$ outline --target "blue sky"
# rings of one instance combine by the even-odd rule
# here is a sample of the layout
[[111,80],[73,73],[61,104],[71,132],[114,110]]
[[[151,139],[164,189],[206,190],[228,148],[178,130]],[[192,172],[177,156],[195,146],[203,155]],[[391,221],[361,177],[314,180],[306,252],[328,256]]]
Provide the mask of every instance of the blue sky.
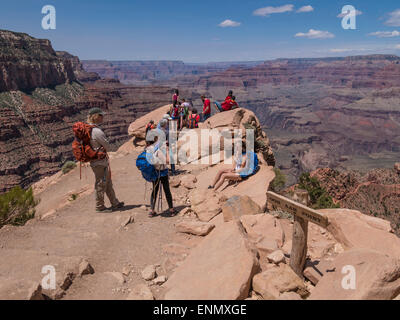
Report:
[[[400,54],[400,2],[396,0],[308,0],[200,0],[78,0],[2,0],[0,15],[0,28],[27,33],[35,37],[50,39],[55,50],[65,50],[84,59],[133,60],[182,60],[186,62],[234,61],[264,60],[278,58],[342,56],[360,54],[385,53]],[[343,30],[340,15],[343,5],[352,4],[361,14],[357,16],[357,30]],[[53,5],[56,9],[56,30],[43,30],[41,26],[42,15],[41,10],[44,5]]]

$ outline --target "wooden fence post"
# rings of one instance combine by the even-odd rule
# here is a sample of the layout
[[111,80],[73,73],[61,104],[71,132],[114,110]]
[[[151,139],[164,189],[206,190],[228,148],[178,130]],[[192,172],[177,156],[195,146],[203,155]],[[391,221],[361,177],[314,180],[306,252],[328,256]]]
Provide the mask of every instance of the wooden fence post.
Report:
[[[290,258],[290,266],[295,272],[299,277],[303,279],[303,273],[305,265],[307,254],[308,227],[308,221],[296,215],[295,214],[294,219],[292,242],[292,248]],[[309,195],[307,190],[299,190],[295,190],[295,195],[294,197],[297,202],[301,203],[307,207],[309,203]]]
[[292,240],[292,248],[290,256],[290,266],[300,278],[303,278],[303,272],[305,265],[307,254],[307,248],[308,226],[308,221],[298,216],[294,216],[294,220]]

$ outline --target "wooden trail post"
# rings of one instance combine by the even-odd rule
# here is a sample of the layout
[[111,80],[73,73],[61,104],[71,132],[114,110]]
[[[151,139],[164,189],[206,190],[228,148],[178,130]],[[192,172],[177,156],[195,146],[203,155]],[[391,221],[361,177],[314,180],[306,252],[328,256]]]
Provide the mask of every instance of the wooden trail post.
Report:
[[292,248],[290,258],[290,267],[294,270],[296,274],[303,278],[303,272],[305,265],[307,254],[308,221],[309,221],[325,228],[329,225],[328,218],[307,206],[308,202],[308,195],[307,191],[298,191],[296,194],[297,199],[303,203],[302,204],[270,191],[267,191],[268,202],[273,209],[279,208],[295,216],[294,217],[292,244]]

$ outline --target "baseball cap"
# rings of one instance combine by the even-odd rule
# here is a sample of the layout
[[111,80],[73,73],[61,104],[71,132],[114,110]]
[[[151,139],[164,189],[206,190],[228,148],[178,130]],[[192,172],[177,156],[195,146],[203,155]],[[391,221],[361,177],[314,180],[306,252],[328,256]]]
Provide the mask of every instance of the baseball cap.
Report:
[[105,114],[101,109],[96,107],[97,108],[93,108],[89,110],[89,115],[99,114],[101,115],[105,115]]

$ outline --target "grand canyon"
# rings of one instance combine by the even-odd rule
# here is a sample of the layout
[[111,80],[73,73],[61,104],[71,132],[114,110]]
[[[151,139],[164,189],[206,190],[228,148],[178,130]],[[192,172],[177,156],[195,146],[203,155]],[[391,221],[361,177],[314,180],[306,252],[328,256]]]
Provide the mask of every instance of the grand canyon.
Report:
[[[300,300],[305,299],[400,299],[400,158],[400,57],[389,55],[350,56],[341,58],[281,59],[266,61],[205,63],[191,64],[178,61],[127,61],[83,60],[65,51],[55,51],[49,40],[38,39],[24,34],[0,29],[0,193],[5,194],[15,186],[30,187],[39,200],[35,217],[22,226],[8,225],[0,226],[0,299],[127,299],[131,300],[194,299]],[[180,174],[169,179],[179,214],[173,217],[162,214],[152,219],[146,217],[150,207],[142,203],[149,191],[134,163],[144,146],[145,127],[149,120],[159,121],[167,111],[175,88],[198,109],[203,109],[200,97],[203,93],[215,101],[223,101],[229,89],[233,91],[241,108],[222,113],[213,112],[212,117],[193,130],[255,128],[260,167],[258,172],[247,180],[225,185],[221,194],[208,189],[211,178],[226,164],[178,164]],[[85,165],[81,180],[79,167],[64,174],[60,168],[69,160],[74,160],[71,150],[73,123],[86,120],[88,110],[97,106],[106,112],[106,120],[102,127],[116,151],[110,154],[117,194],[127,203],[123,210],[106,215],[95,213],[89,195],[94,198],[93,177]],[[310,172],[340,208],[319,209],[314,212],[330,221],[326,229],[310,222],[305,269],[296,274],[289,266],[295,235],[296,220],[286,213],[270,207],[267,194],[277,174],[278,168],[286,177],[286,188],[294,187],[302,173]],[[340,268],[349,264],[359,267],[358,290],[344,291],[336,285],[341,279]],[[60,275],[55,291],[41,286],[39,268],[48,263],[55,264]]]

